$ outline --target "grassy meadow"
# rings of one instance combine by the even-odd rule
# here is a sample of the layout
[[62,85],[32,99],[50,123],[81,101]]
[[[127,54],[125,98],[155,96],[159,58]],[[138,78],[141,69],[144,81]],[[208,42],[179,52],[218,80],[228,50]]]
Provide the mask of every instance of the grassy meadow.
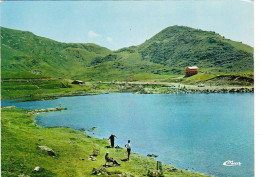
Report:
[[[35,176],[35,177],[72,176],[78,177],[83,176],[91,176],[93,168],[101,169],[105,162],[104,156],[106,152],[110,152],[110,156],[119,162],[122,166],[117,166],[106,168],[107,172],[111,172],[111,176],[122,176],[128,174],[128,176],[147,176],[148,170],[156,170],[156,160],[152,158],[147,157],[134,153],[130,157],[130,161],[126,162],[119,161],[127,157],[126,148],[114,149],[104,147],[109,145],[109,141],[94,138],[87,135],[85,133],[67,128],[41,128],[34,124],[34,114],[29,112],[28,110],[13,108],[2,108],[2,117],[1,121],[2,127],[2,159],[2,176],[8,177],[15,176]],[[164,174],[166,176],[191,176],[195,177],[204,176],[204,175],[183,170],[178,170],[174,172],[168,171],[174,167],[163,164]],[[56,157],[51,157],[44,151],[38,150],[37,147],[44,145],[50,147],[56,153]],[[100,151],[100,155],[96,156],[96,161],[92,161],[88,159],[91,154],[93,154],[93,146],[96,146]],[[37,166],[41,167],[39,172],[34,172],[33,169]]]
[[[187,78],[180,75],[161,75],[148,73],[144,74],[139,74],[114,81],[106,82],[99,81],[93,82],[87,82],[82,85],[77,85],[71,84],[72,80],[39,75],[28,72],[15,72],[10,74],[3,72],[1,81],[2,89],[1,91],[3,100],[10,99],[20,99],[20,101],[39,100],[55,99],[55,98],[63,96],[75,96],[93,94],[98,94],[120,92],[147,93],[145,89],[154,89],[151,93],[177,93],[178,91],[176,86],[181,85],[187,89],[192,88],[196,92],[200,92],[200,90],[217,88],[217,90],[224,88],[246,87],[251,88],[253,87],[254,77],[253,73],[224,74],[216,73],[215,74],[209,73],[201,73]],[[209,86],[204,88],[198,88],[199,83]],[[167,88],[173,86],[176,88],[173,92]]]

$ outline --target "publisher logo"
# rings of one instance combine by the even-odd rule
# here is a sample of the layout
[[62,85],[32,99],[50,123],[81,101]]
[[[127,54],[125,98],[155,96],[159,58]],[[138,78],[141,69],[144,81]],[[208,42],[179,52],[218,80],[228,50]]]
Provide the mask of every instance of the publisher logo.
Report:
[[243,164],[240,162],[235,162],[232,160],[228,160],[224,162],[223,165],[226,166],[240,166]]

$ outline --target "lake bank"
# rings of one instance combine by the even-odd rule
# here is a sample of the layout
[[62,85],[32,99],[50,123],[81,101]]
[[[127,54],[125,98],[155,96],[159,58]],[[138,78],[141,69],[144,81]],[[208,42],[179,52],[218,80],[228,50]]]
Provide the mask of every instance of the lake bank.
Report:
[[[129,162],[122,162],[119,160],[126,157],[126,149],[108,149],[104,147],[110,144],[107,140],[103,140],[86,135],[85,133],[67,128],[41,128],[34,124],[34,120],[35,114],[28,114],[28,111],[24,109],[8,108],[2,108],[2,160],[2,176],[19,176],[17,175],[41,176],[91,176],[93,168],[101,168],[105,161],[104,157],[106,152],[109,151],[112,157],[121,163],[121,166],[119,166],[105,169],[113,175],[110,176],[123,176],[123,173],[131,174],[134,176],[142,176],[147,174],[148,170],[156,170],[156,160],[139,154],[133,153]],[[179,170],[173,171],[173,166],[167,165],[163,165],[164,172],[165,176],[206,176],[198,173],[194,173],[184,170]],[[45,152],[38,150],[37,147],[44,145],[50,147],[56,153],[56,157],[51,157]],[[93,153],[93,146],[96,146],[100,151],[100,155],[96,157],[96,161],[88,160],[89,156]],[[40,166],[40,172],[33,172],[33,170],[36,166]]]
[[[254,86],[226,85],[216,85],[218,86],[210,85],[205,85],[201,84],[197,85],[191,85],[179,83],[159,82],[142,82],[136,81],[138,82],[89,82],[85,84],[81,85],[72,85],[69,87],[63,88],[59,88],[59,82],[55,87],[55,83],[51,83],[52,86],[49,88],[40,88],[43,83],[33,84],[35,85],[30,85],[30,82],[25,82],[25,85],[17,86],[18,87],[11,86],[6,88],[4,84],[3,86],[2,100],[20,99],[16,101],[26,101],[47,100],[56,99],[60,97],[81,96],[101,94],[114,93],[123,93],[128,92],[140,94],[179,94],[202,93],[254,93]],[[16,82],[12,84],[17,84]],[[33,89],[29,87],[35,88]],[[2,83],[6,84],[5,82]]]

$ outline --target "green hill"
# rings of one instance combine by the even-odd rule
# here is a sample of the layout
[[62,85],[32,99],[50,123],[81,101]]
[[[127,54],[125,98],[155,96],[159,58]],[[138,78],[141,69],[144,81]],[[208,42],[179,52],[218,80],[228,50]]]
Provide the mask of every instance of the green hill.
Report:
[[51,75],[56,77],[69,78],[79,72],[83,69],[91,65],[91,61],[98,57],[103,57],[110,54],[112,52],[110,50],[99,46],[95,44],[87,44],[65,43],[61,43],[56,41],[41,37],[35,35],[29,32],[14,30],[1,27],[1,36],[2,42],[1,46],[2,50],[2,71],[7,72],[30,71],[39,71],[45,74]]
[[149,61],[160,64],[177,67],[184,68],[187,66],[196,65],[203,70],[209,70],[219,72],[242,72],[253,71],[253,48],[247,45],[237,42],[226,39],[222,36],[213,32],[209,32],[181,26],[173,26],[165,29],[160,32],[153,37],[137,47],[137,49],[141,54],[143,59]]
[[210,32],[179,26],[172,26],[163,30],[150,39],[139,45],[125,48],[115,51],[93,44],[67,43],[63,43],[42,37],[37,36],[30,32],[15,30],[2,27],[1,29],[2,67],[2,78],[14,72],[28,72],[60,78],[73,79],[79,79],[87,81],[95,81],[128,80],[137,75],[143,74],[157,77],[157,75],[167,78],[174,75],[183,75],[185,66],[197,65],[200,69],[200,72],[219,73],[233,73],[253,72],[253,48],[247,45],[227,39],[214,32]]

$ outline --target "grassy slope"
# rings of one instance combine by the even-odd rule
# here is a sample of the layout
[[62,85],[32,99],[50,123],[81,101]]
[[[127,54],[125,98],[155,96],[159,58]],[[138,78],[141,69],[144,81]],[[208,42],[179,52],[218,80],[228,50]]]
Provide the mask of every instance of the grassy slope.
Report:
[[221,72],[228,73],[253,72],[253,48],[247,45],[229,40],[213,32],[209,32],[180,26],[174,26],[166,28],[150,39],[140,45],[121,49],[117,51],[111,51],[103,47],[93,44],[62,43],[45,38],[37,36],[29,32],[1,28],[2,52],[2,71],[11,73],[14,72],[40,70],[46,75],[69,79],[79,79],[87,81],[101,81],[124,80],[135,75],[144,74],[152,74],[156,77],[159,75],[184,75],[184,67],[192,65],[198,65],[201,72],[206,72],[217,73]]
[[[107,151],[109,151],[112,157],[118,160],[126,157],[126,149],[121,149],[117,150],[103,148],[109,144],[107,140],[103,140],[92,138],[87,138],[87,134],[67,128],[40,128],[34,124],[33,118],[34,114],[28,114],[27,110],[19,109],[10,109],[2,108],[2,117],[1,121],[2,127],[2,136],[1,140],[2,144],[2,156],[1,160],[2,164],[2,176],[17,176],[22,174],[32,176],[41,176],[45,177],[52,176],[90,176],[93,168],[99,168],[105,163],[104,156]],[[151,158],[146,157],[136,154],[132,154],[130,162],[122,162],[120,167],[114,167],[106,169],[111,172],[129,172],[136,176],[142,176],[143,174],[147,174],[148,169],[156,169],[156,161]],[[171,166],[164,166],[166,176],[204,176],[186,171],[168,172],[165,169]],[[45,145],[51,148],[56,152],[57,156],[55,158],[48,156],[46,152],[36,149],[40,145]],[[100,148],[101,154],[97,157],[97,161],[91,161],[87,159],[93,152],[92,147],[94,145]],[[37,166],[41,167],[40,173],[33,173],[32,170]]]
[[212,73],[211,74],[205,73],[200,73],[196,75],[186,78],[182,81],[182,83],[187,84],[195,84],[202,83],[208,85],[213,85],[232,86],[253,86],[254,80],[254,74],[249,72],[247,73],[238,73],[234,74]]
[[[59,79],[47,76],[33,74],[29,72],[13,72],[12,74],[3,72],[2,75],[3,76],[1,85],[2,87],[1,91],[2,95],[1,99],[12,99],[33,100],[38,100],[51,99],[56,98],[60,96],[68,96],[90,94],[100,93],[117,92],[136,92],[140,90],[139,85],[143,83],[146,88],[145,84],[150,83],[154,87],[153,83],[159,82],[167,84],[177,83],[188,84],[196,85],[202,83],[206,85],[212,85],[231,86],[229,87],[238,86],[253,86],[253,73],[231,74],[213,74],[201,73],[188,78],[184,78],[180,75],[159,75],[148,73],[134,75],[122,80],[129,82],[138,82],[131,87],[123,87],[119,85],[113,84],[109,82],[107,83],[101,83],[95,82],[87,83],[84,85],[74,85],[70,84],[72,80],[64,79]],[[156,85],[156,87],[161,87],[160,85]],[[158,93],[164,93],[163,91]]]
[[201,71],[226,72],[224,73],[237,72],[244,72],[253,71],[253,48],[247,45],[237,42],[226,39],[222,36],[213,32],[204,31],[182,26],[173,26],[165,29],[160,32],[153,37],[142,44],[138,46],[138,50],[141,54],[144,59],[156,63],[164,64],[177,67],[184,68],[191,65],[197,65]]
[[12,72],[29,71],[39,70],[46,74],[57,77],[70,78],[90,65],[91,61],[98,57],[103,57],[110,54],[112,52],[110,50],[99,46],[95,44],[87,44],[65,43],[61,43],[56,41],[34,35],[33,33],[16,30],[13,30],[1,27],[2,67],[2,71],[8,72]]
[[[105,81],[124,79],[135,74],[142,73],[160,72],[164,68],[168,69],[170,67],[164,67],[164,66],[141,60],[141,56],[139,53],[119,52],[113,52],[108,49],[99,46],[95,44],[60,43],[60,42],[37,36],[29,32],[14,30],[1,27],[2,53],[2,71],[8,73],[26,71],[40,71],[44,74],[62,78],[73,79],[79,79],[87,81],[96,81],[100,80]],[[170,70],[169,74],[173,74],[174,72]]]
[[112,84],[109,84],[109,86],[103,85],[97,85],[94,83],[88,83],[84,85],[75,85],[71,84],[72,80],[64,79],[60,79],[42,75],[33,74],[29,72],[19,72],[7,73],[3,72],[2,75],[5,78],[2,78],[2,82],[1,87],[2,85],[1,94],[2,94],[1,99],[18,99],[29,100],[50,99],[55,98],[59,96],[65,96],[85,94],[103,93],[108,92],[113,92],[118,91],[118,88]]

